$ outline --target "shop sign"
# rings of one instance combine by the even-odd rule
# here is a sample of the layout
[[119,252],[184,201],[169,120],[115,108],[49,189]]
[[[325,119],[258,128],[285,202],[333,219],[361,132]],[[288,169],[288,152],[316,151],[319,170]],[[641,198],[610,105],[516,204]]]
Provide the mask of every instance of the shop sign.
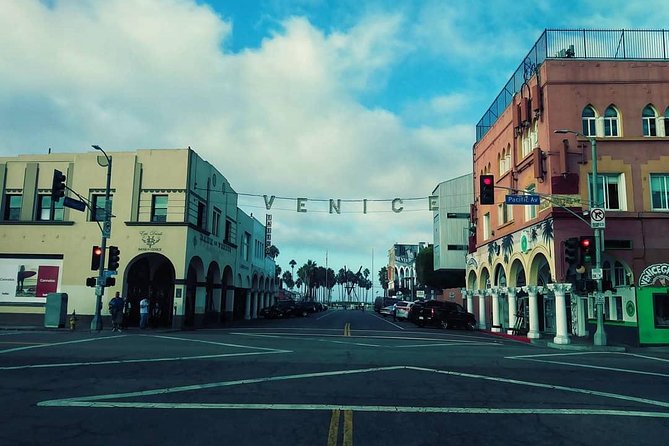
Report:
[[651,265],[644,269],[639,278],[639,287],[643,287],[652,286],[658,282],[660,286],[664,287],[669,286],[669,263],[662,263],[660,264],[655,264]]

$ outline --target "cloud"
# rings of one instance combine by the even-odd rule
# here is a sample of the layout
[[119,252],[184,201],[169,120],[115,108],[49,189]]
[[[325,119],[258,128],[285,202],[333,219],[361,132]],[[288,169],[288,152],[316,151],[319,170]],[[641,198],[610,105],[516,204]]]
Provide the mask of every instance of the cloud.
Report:
[[[329,198],[387,198],[429,195],[438,182],[464,172],[469,166],[466,130],[406,126],[401,117],[381,108],[363,106],[357,98],[368,90],[383,89],[389,72],[413,50],[404,40],[405,23],[402,14],[376,13],[363,16],[350,27],[325,33],[303,17],[288,17],[255,48],[229,54],[225,49],[235,26],[231,19],[219,16],[208,6],[185,0],[151,1],[110,0],[106,1],[58,1],[48,6],[36,1],[13,1],[6,4],[0,20],[0,38],[9,50],[0,64],[0,116],[1,155],[46,151],[47,146],[58,152],[85,151],[95,142],[110,151],[191,146],[222,172],[239,192]],[[432,214],[425,207],[396,214],[389,209],[366,215],[352,211],[338,216],[314,210],[306,214],[276,210],[273,236],[287,263],[292,252],[339,252],[331,258],[332,266],[375,247],[378,256],[396,241],[415,242],[431,239]],[[265,213],[263,200],[247,203],[249,212]]]

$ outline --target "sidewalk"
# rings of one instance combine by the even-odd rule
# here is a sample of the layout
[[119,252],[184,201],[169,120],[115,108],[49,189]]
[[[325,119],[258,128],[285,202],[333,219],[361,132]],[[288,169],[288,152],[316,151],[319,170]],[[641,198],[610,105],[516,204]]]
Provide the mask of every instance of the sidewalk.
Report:
[[[504,333],[482,330],[481,333],[525,343],[530,343],[538,346],[562,350],[577,351],[598,351],[621,352],[625,352],[634,347],[629,346],[613,345],[599,346],[593,345],[592,339],[585,337],[570,336],[571,344],[557,344],[552,342],[552,338],[534,339],[529,339],[525,336],[511,335]],[[639,349],[654,348],[664,348],[662,347],[639,347]],[[669,351],[669,347],[665,347],[666,351]]]

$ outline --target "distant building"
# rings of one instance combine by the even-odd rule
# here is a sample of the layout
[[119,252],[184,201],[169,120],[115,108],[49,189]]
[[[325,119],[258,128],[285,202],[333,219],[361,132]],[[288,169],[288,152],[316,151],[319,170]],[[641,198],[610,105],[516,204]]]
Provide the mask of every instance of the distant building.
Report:
[[[531,339],[543,337],[560,344],[571,343],[571,336],[591,336],[595,330],[594,299],[582,282],[597,274],[586,260],[584,268],[570,268],[565,259],[565,240],[594,234],[590,226],[592,208],[602,208],[605,213],[602,272],[605,285],[603,318],[609,341],[636,344],[669,344],[669,239],[666,235],[669,224],[669,35],[666,31],[625,30],[621,31],[545,30],[478,124],[473,152],[474,182],[477,198],[472,219],[477,229],[471,240],[473,251],[467,258],[466,299],[477,306],[480,328],[525,333]],[[496,187],[494,205],[483,205],[478,201],[480,176],[493,174]],[[596,140],[600,202],[593,203],[591,139]],[[540,205],[524,205],[507,203],[505,195],[541,195]],[[562,128],[582,134],[555,134]]]
[[394,244],[388,253],[388,289],[390,294],[395,294],[403,292],[413,296],[416,286],[416,258],[420,250],[428,246],[424,241],[417,244]]
[[[154,326],[169,327],[195,326],[256,316],[259,307],[269,304],[276,288],[274,261],[264,254],[264,225],[237,208],[237,194],[226,179],[216,168],[189,149],[110,152],[113,162],[111,185],[112,219],[108,244],[120,248],[120,265],[114,286],[105,289],[102,315],[107,315],[107,303],[117,290],[130,300],[130,324],[136,324],[139,318],[139,301],[146,296],[151,300],[151,322]],[[91,268],[92,247],[100,244],[105,211],[106,167],[100,167],[107,160],[98,152],[31,155],[0,157],[0,323],[43,323],[46,294],[52,292],[68,293],[67,313],[75,311],[84,324],[95,312],[95,289],[86,286],[86,278],[98,276]],[[51,210],[51,185],[54,169],[62,171],[67,177],[67,186],[91,205],[83,212],[65,207],[61,198]],[[67,190],[66,196],[79,199],[74,192]]]
[[469,248],[468,244],[470,232],[470,215],[472,204],[474,199],[472,174],[467,174],[456,178],[442,182],[433,191],[432,195],[438,196],[439,204],[439,209],[433,213],[433,233],[434,271],[439,273],[448,280],[448,288],[462,288],[465,284],[465,263]]

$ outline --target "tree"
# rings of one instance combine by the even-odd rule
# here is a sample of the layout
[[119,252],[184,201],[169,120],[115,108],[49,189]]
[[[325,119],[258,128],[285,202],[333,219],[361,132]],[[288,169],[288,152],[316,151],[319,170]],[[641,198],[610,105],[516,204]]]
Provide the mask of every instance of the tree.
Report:
[[281,274],[282,270],[280,266],[279,265],[275,265],[275,281],[279,284],[279,288],[281,288]]
[[281,275],[284,284],[290,289],[292,290],[294,288],[295,284],[291,272],[287,271],[286,271]]
[[268,253],[267,253],[270,258],[274,259],[280,254],[279,250],[275,245],[271,245],[268,250]]
[[384,266],[379,270],[378,275],[379,282],[384,291],[384,295],[386,294],[388,287],[388,271],[387,266]]
[[289,263],[289,264],[291,268],[291,273],[294,278],[294,268],[297,263],[294,259],[290,259],[292,260]]

